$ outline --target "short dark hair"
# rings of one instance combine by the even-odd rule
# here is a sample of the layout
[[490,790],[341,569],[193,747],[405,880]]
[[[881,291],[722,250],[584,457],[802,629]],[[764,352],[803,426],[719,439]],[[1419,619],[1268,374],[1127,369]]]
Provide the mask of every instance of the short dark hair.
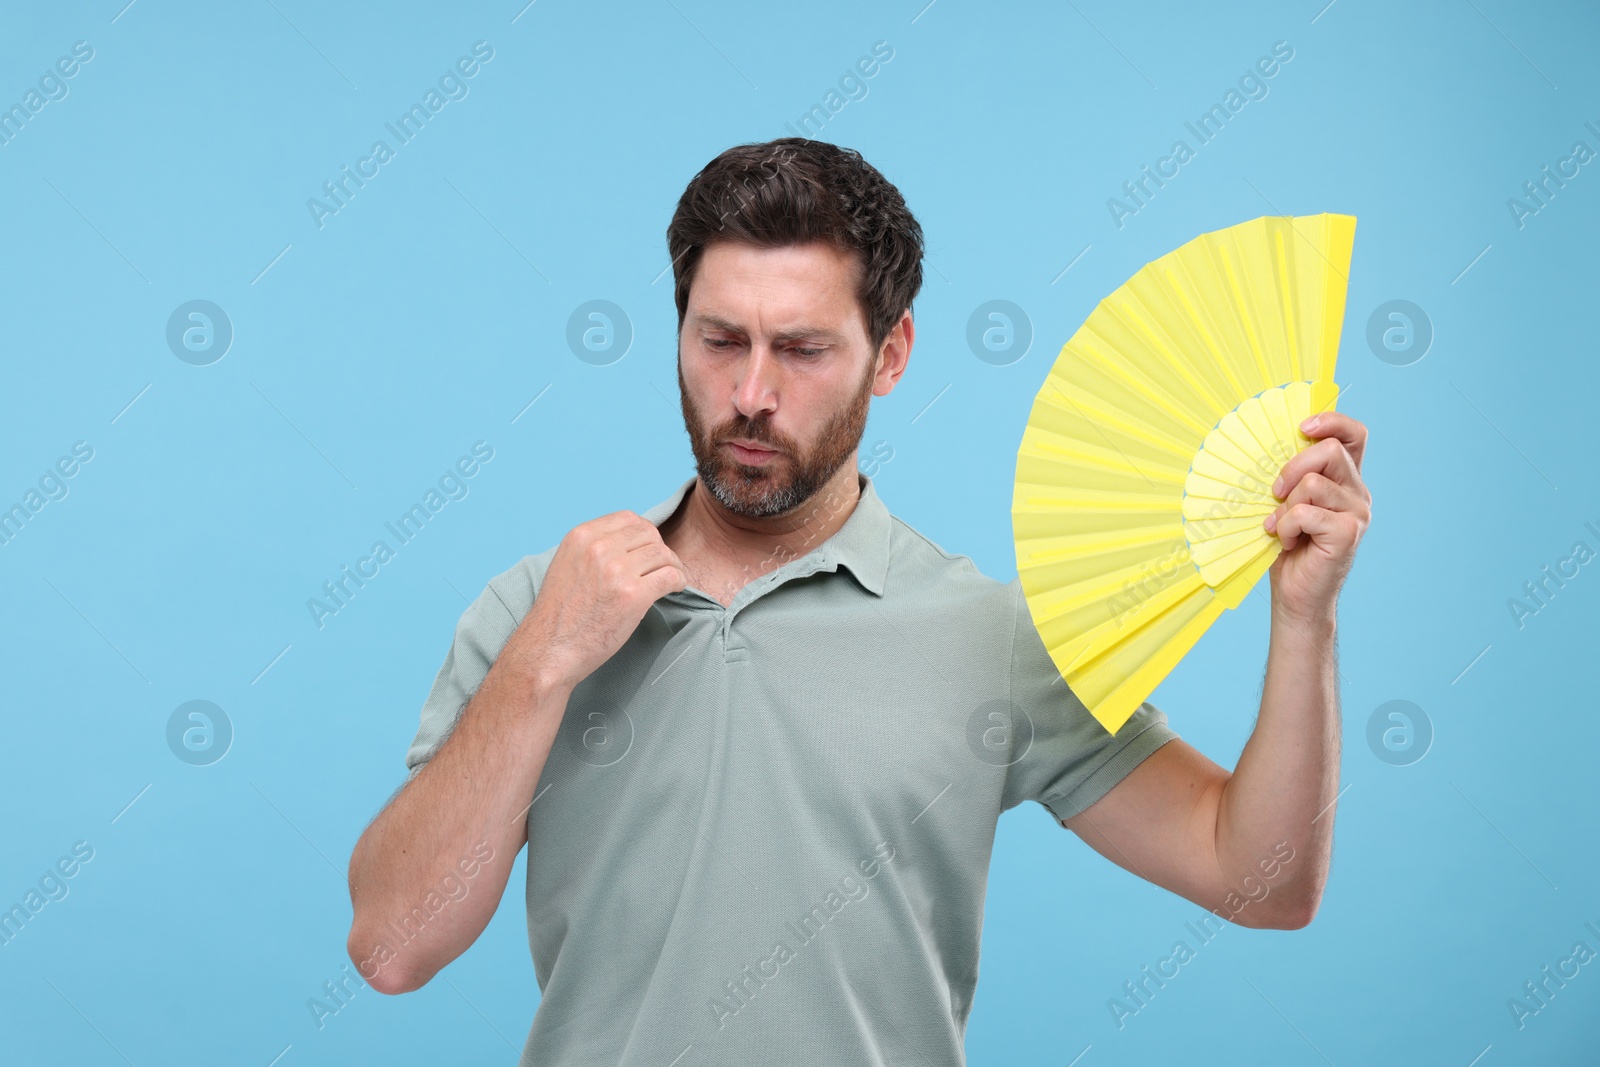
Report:
[[863,309],[874,355],[903,313],[909,309],[922,284],[923,234],[898,189],[854,150],[807,138],[785,137],[762,143],[747,143],[725,150],[697,173],[684,190],[667,231],[680,333],[687,313],[689,291],[705,247],[718,240],[731,240],[771,248],[822,240],[857,256],[856,298]]

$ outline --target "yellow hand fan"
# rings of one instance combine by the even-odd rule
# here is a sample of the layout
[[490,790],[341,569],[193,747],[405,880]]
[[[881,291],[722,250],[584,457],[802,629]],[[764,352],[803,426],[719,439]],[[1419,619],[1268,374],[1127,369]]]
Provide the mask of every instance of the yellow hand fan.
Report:
[[1340,388],[1333,382],[1356,220],[1348,215],[1324,214],[1304,217],[1264,217],[1200,236],[1149,264],[1099,304],[1061,351],[1033,404],[1018,453],[1012,514],[1019,577],[1035,626],[1066,682],[1104,728],[1115,734],[1221,613],[1241,602],[1281,551],[1281,541],[1261,524],[1278,503],[1270,488],[1284,462],[1314,441],[1297,428],[1305,416],[1332,408]]

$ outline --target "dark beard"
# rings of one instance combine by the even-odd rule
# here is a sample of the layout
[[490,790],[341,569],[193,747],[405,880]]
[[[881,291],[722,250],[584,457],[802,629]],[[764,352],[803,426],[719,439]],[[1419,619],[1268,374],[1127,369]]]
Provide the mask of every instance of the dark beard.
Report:
[[[678,369],[681,405],[699,479],[722,505],[732,513],[753,519],[785,515],[814,496],[857,449],[867,422],[876,360],[869,362],[867,372],[851,401],[831,418],[818,437],[814,450],[799,456],[794,441],[776,433],[765,420],[754,422],[739,414],[714,434],[709,434],[691,404],[679,361]],[[781,453],[762,467],[751,466],[737,461],[721,443],[738,437],[769,446]]]

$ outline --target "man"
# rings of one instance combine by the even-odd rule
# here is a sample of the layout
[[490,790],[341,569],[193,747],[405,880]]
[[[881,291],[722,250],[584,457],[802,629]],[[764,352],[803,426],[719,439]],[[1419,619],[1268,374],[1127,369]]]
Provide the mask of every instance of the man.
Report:
[[1271,644],[1258,724],[1231,775],[1183,742],[1149,702],[1111,736],[1061,680],[1031,620],[1019,583],[992,580],[890,515],[855,460],[871,397],[887,395],[905,371],[915,335],[910,309],[921,282],[922,233],[897,190],[853,151],[787,137],[723,152],[686,187],[668,232],[679,316],[679,388],[697,474],[643,515],[621,510],[576,526],[554,547],[496,576],[460,620],[406,760],[414,775],[360,838],[351,860],[351,956],[372,986],[391,995],[419,988],[474,941],[495,911],[517,852],[527,842],[529,939],[542,995],[522,1062],[555,1065],[959,1064],[977,974],[982,902],[999,813],[1032,798],[1114,863],[1248,927],[1301,928],[1315,913],[1327,873],[1338,773],[1339,728],[1333,652],[1335,599],[1371,510],[1358,470],[1367,432],[1346,415],[1326,414],[1306,432],[1320,439],[1286,464],[1274,527],[1286,549],[1272,568]]

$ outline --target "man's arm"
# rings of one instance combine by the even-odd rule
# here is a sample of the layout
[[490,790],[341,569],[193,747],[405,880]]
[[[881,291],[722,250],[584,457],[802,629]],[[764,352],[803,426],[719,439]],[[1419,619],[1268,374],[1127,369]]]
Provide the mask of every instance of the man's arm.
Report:
[[[628,510],[587,521],[564,536],[547,569],[533,605],[502,648],[447,738],[362,835],[351,855],[349,878],[354,915],[347,949],[362,978],[382,993],[403,993],[419,988],[477,940],[498,907],[515,858],[527,838],[526,816],[573,690],[622,646],[657,599],[686,585],[684,562],[664,543],[655,524]],[[432,895],[447,901],[436,913],[423,903]],[[458,882],[467,882],[467,892],[456,897],[447,891]]]
[[1371,516],[1371,495],[1359,476],[1368,430],[1348,415],[1326,411],[1300,424],[1307,436],[1323,438],[1290,458],[1272,492],[1284,500],[1263,523],[1284,546],[1271,568],[1272,618],[1268,663],[1257,724],[1231,775],[1178,738],[1159,747],[1093,805],[1062,823],[1104,855],[1142,877],[1247,926],[1294,929],[1308,925],[1317,910],[1329,871],[1341,738],[1335,651],[1337,595]]
[[1307,925],[1315,914],[1326,881],[1331,853],[1334,799],[1338,789],[1340,741],[1333,621],[1308,630],[1275,612],[1261,707],[1257,724],[1231,774],[1179,738],[1160,746],[1093,805],[1062,823],[1104,856],[1144,878],[1247,927],[1293,929]]
[[[526,840],[526,812],[560,724],[571,688],[547,679],[532,660],[507,646],[461,715],[448,738],[363,833],[350,858],[349,879],[355,915],[346,948],[365,981],[382,993],[399,994],[419,988],[475,941],[497,910],[517,855]],[[423,904],[431,892],[447,899],[436,915]],[[466,893],[454,899],[441,889],[441,884],[466,884]],[[469,878],[457,864],[463,860],[476,869]]]

